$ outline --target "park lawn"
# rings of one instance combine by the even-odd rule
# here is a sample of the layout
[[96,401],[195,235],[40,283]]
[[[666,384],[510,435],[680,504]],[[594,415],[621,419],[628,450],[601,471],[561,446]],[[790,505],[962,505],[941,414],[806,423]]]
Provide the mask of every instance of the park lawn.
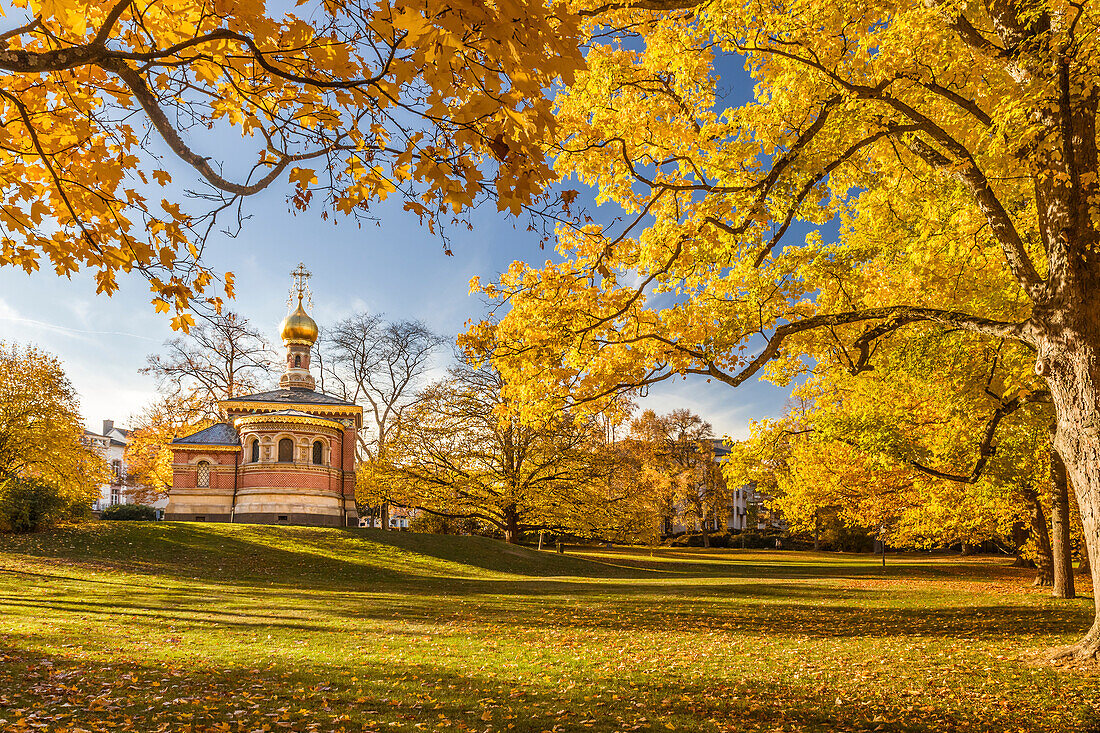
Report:
[[357,731],[361,730],[592,731],[1100,731],[1100,676],[1036,662],[1037,652],[1075,640],[1091,622],[1092,598],[1057,602],[1029,585],[1030,574],[1007,567],[1007,560],[891,555],[884,573],[874,557],[822,553],[594,548],[558,555],[481,539],[356,530],[213,524],[102,522],[31,535],[0,537],[0,730]]

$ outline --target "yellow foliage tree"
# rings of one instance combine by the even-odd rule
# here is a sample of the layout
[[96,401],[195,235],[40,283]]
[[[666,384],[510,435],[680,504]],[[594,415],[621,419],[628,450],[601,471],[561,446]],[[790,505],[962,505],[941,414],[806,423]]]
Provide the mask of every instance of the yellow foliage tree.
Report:
[[[0,35],[0,111],[0,157],[5,193],[0,205],[0,264],[35,270],[46,260],[59,275],[93,269],[100,292],[114,292],[119,272],[139,271],[151,282],[158,311],[175,311],[173,325],[186,330],[194,321],[187,308],[201,295],[220,305],[211,288],[216,275],[199,261],[203,244],[222,216],[236,217],[243,199],[283,180],[291,183],[296,208],[321,200],[327,211],[358,215],[393,194],[434,228],[487,197],[514,214],[538,199],[551,175],[541,140],[555,125],[544,90],[571,79],[581,63],[574,16],[535,2],[491,3],[463,0],[442,5],[425,0],[327,2],[308,0],[287,6],[250,0],[67,0],[13,0],[7,16],[11,29]],[[216,158],[207,132],[245,137],[253,151]],[[224,291],[232,295],[232,275],[225,275]],[[186,187],[197,191],[198,197],[180,198]]]
[[649,497],[654,516],[664,525],[661,531],[670,532],[677,521],[689,530],[702,532],[704,546],[709,547],[708,525],[716,519],[723,520],[729,504],[725,481],[715,458],[715,446],[712,426],[690,411],[681,407],[661,416],[648,409],[632,422],[629,443],[637,458],[636,491]]
[[[806,369],[805,354],[862,373],[873,364],[877,346],[904,332],[958,332],[977,344],[1014,343],[1025,355],[1038,382],[989,398],[1005,408],[1046,391],[1057,415],[1055,443],[1076,491],[1096,582],[1100,526],[1100,453],[1095,450],[1100,422],[1100,181],[1097,168],[1096,120],[1100,88],[1100,15],[1094,6],[1054,0],[986,3],[897,2],[697,2],[602,6],[592,25],[586,69],[556,103],[561,140],[556,168],[600,189],[598,201],[615,203],[631,215],[620,228],[584,223],[558,228],[561,259],[536,269],[517,264],[484,291],[510,306],[506,317],[471,330],[466,344],[494,355],[517,400],[555,404],[544,393],[584,403],[621,390],[692,374],[736,386],[758,375],[784,381]],[[718,93],[720,70],[743,62],[755,84],[754,99],[732,107]],[[1100,613],[1088,634],[1066,653],[1091,660],[1100,656]],[[796,223],[841,225],[834,242],[815,231],[800,242],[788,235]]]
[[370,504],[385,501],[450,518],[479,520],[498,529],[508,542],[518,542],[523,533],[534,531],[564,532],[585,537],[621,537],[634,532],[622,524],[635,516],[617,512],[618,504],[628,502],[633,492],[618,493],[621,487],[610,479],[617,461],[602,441],[602,433],[595,419],[558,415],[536,424],[526,424],[502,394],[503,381],[493,370],[462,366],[453,369],[449,378],[427,388],[395,429],[383,460],[373,461],[364,469],[357,487],[357,501]]
[[105,460],[85,444],[77,394],[65,375],[58,359],[34,347],[0,342],[0,504],[21,480],[35,480],[49,487],[60,509],[69,513],[86,513],[110,474]]
[[127,494],[134,503],[151,504],[166,497],[172,485],[173,473],[173,456],[170,444],[174,438],[191,434],[209,426],[212,422],[208,414],[208,406],[199,394],[161,397],[131,419],[132,428],[125,451],[128,484]]

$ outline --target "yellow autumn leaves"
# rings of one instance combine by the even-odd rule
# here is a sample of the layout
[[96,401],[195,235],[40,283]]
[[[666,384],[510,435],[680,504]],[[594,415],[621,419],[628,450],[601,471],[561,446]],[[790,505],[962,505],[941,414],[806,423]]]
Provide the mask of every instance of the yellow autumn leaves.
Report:
[[[174,326],[186,329],[193,306],[220,307],[221,298],[211,287],[218,278],[194,254],[217,225],[218,216],[235,202],[289,176],[297,208],[319,206],[354,215],[391,195],[401,195],[407,208],[431,219],[444,207],[453,215],[487,199],[513,213],[542,194],[552,174],[545,157],[545,134],[555,126],[545,89],[570,80],[581,63],[574,18],[537,4],[463,2],[442,8],[424,0],[338,5],[307,1],[290,13],[246,0],[222,0],[212,3],[119,1],[111,3],[19,2],[0,62],[0,106],[9,122],[0,133],[6,195],[0,203],[0,264],[35,270],[46,262],[61,275],[87,268],[99,273],[99,289],[109,294],[117,287],[117,274],[138,270],[150,283],[158,310],[175,311]],[[228,152],[210,149],[198,130],[242,135],[249,146]],[[161,208],[150,205],[148,169],[167,195]],[[204,198],[188,200],[181,192],[199,185]],[[152,128],[164,144],[147,145]]]

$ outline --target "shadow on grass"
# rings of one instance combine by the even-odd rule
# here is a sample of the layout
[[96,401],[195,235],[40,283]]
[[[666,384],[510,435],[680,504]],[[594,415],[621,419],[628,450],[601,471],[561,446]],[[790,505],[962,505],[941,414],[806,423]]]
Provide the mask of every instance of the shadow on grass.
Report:
[[92,579],[62,588],[37,578],[34,585],[0,595],[0,611],[25,616],[59,612],[84,616],[114,617],[147,626],[152,635],[164,621],[200,627],[216,625],[243,630],[267,628],[323,633],[364,623],[454,624],[460,629],[556,629],[564,633],[597,630],[624,632],[710,631],[742,636],[817,638],[888,638],[905,637],[1006,639],[1026,635],[1055,635],[1085,632],[1091,621],[1091,604],[1085,601],[1047,606],[977,603],[959,606],[957,598],[900,606],[888,591],[862,589],[853,591],[821,585],[775,583],[700,587],[652,583],[641,587],[625,583],[467,581],[437,593],[430,583],[416,589],[395,587],[371,592],[322,592],[231,584],[193,588],[132,587],[124,596],[100,592]]
[[481,589],[480,581],[502,575],[520,576],[514,592],[533,587],[521,578],[569,577],[582,579],[655,580],[678,578],[781,581],[786,580],[845,579],[906,576],[951,581],[966,573],[980,577],[1018,577],[1020,573],[988,563],[953,564],[948,570],[923,560],[903,559],[895,561],[884,571],[869,557],[787,553],[764,555],[758,552],[656,550],[650,559],[642,551],[590,550],[575,556],[535,550],[481,537],[425,535],[374,530],[214,524],[117,522],[91,525],[28,536],[0,536],[0,551],[51,560],[61,559],[103,570],[104,565],[128,572],[162,576],[184,582],[206,580],[247,586],[267,584],[275,587],[362,590],[393,582],[416,587],[434,583],[455,586],[455,580],[477,580],[475,584],[456,587]]
[[[515,679],[506,663],[493,671],[461,672],[441,664],[346,664],[337,668],[303,669],[273,662],[261,668],[230,667],[213,670],[186,670],[130,660],[114,661],[106,668],[71,655],[45,654],[13,638],[0,648],[0,717],[12,715],[31,727],[59,726],[100,730],[122,729],[212,731],[229,722],[233,729],[344,730],[484,729],[487,723],[517,731],[648,730],[710,731],[751,730],[938,732],[944,730],[1017,731],[1027,723],[1013,707],[989,707],[977,727],[947,701],[914,710],[913,704],[871,697],[845,703],[827,685],[807,680],[780,683],[748,677],[734,681],[687,678],[681,675],[624,679],[610,670],[578,678],[556,669],[536,681]],[[1047,712],[1043,730],[1085,730],[1087,712],[1066,709]]]
[[265,525],[233,525],[169,522],[157,523],[117,522],[58,529],[35,535],[0,535],[0,552],[17,553],[32,557],[111,565],[126,571],[191,579],[210,578],[222,582],[270,580],[283,585],[311,587],[332,587],[335,579],[347,584],[387,582],[403,579],[482,577],[488,575],[602,577],[647,577],[653,573],[640,568],[622,568],[592,560],[538,551],[482,537],[424,535],[377,530],[292,527]]

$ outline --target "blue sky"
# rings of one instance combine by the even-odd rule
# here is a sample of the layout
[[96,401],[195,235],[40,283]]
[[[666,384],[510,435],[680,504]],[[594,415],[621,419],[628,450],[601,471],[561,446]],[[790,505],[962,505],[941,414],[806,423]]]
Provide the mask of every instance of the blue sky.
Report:
[[[248,202],[253,215],[238,238],[216,240],[206,250],[207,261],[215,268],[236,273],[237,296],[230,307],[251,320],[274,341],[286,307],[291,271],[300,260],[312,270],[313,314],[322,326],[359,310],[382,312],[395,319],[418,318],[441,333],[458,334],[468,321],[485,315],[485,303],[468,292],[468,281],[476,274],[487,280],[518,259],[540,264],[551,254],[538,248],[538,239],[491,209],[477,212],[474,231],[453,231],[453,257],[446,256],[439,240],[420,227],[416,218],[395,206],[379,206],[379,224],[365,223],[361,228],[349,220],[322,221],[316,212],[290,214],[282,190],[274,190]],[[64,279],[48,271],[29,275],[11,268],[0,268],[0,339],[35,344],[59,356],[81,397],[82,411],[89,427],[97,429],[104,418],[122,424],[155,396],[153,379],[138,373],[147,356],[173,335],[167,317],[153,313],[147,284],[137,276],[123,280],[121,290],[112,297],[97,296],[90,275]],[[741,437],[750,419],[779,414],[788,391],[756,381],[737,389],[690,379],[661,386],[639,404],[662,412],[684,405],[710,420],[718,433]]]
[[[250,320],[278,346],[278,325],[285,314],[291,270],[302,260],[312,272],[313,315],[322,326],[364,309],[396,319],[420,319],[442,334],[457,335],[468,321],[483,318],[486,306],[467,286],[475,274],[487,282],[518,259],[538,265],[553,254],[539,248],[539,238],[488,206],[474,214],[474,230],[452,229],[453,258],[445,255],[441,243],[395,200],[375,206],[378,225],[342,219],[323,221],[318,210],[293,215],[286,201],[286,181],[245,202],[250,217],[237,239],[212,239],[203,256],[214,270],[235,272],[237,296],[229,307]],[[153,312],[147,283],[139,277],[121,279],[122,289],[112,297],[96,296],[91,276],[60,278],[49,271],[29,275],[9,267],[0,267],[0,340],[33,343],[59,356],[81,397],[83,414],[89,427],[97,430],[104,418],[123,424],[156,394],[153,379],[138,372],[148,356],[174,335],[167,317]],[[662,412],[685,406],[712,422],[718,434],[744,438],[749,420],[780,414],[790,390],[754,380],[736,389],[697,378],[660,384],[638,405]],[[718,60],[720,106],[740,104],[752,98],[752,82],[736,55]],[[232,161],[240,139],[214,131],[191,141],[214,159]],[[178,183],[194,181],[194,173],[173,157],[154,135],[152,151]],[[803,236],[804,230],[787,235]]]

